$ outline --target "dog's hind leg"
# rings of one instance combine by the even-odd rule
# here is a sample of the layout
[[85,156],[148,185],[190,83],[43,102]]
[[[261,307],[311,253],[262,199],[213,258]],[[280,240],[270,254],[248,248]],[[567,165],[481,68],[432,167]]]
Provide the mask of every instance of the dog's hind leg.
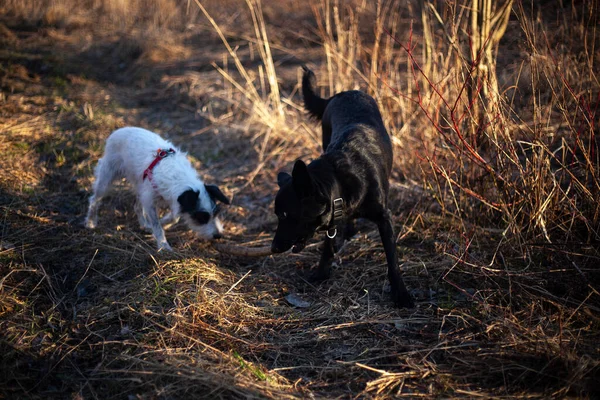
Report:
[[160,250],[172,250],[166,239],[165,234],[160,221],[154,201],[154,196],[152,191],[145,190],[141,190],[138,194],[142,209],[143,214],[146,218],[146,220],[149,225],[153,235],[157,242],[159,252]]
[[135,204],[134,209],[138,218],[138,221],[141,229],[150,231],[152,229],[150,224],[147,219],[142,206],[141,201],[137,199]]
[[92,229],[97,226],[97,215],[100,202],[106,193],[111,188],[112,183],[119,173],[119,164],[115,160],[111,160],[110,157],[105,156],[100,159],[95,169],[95,177],[96,179],[93,185],[93,193],[89,200],[89,205],[87,214],[84,225],[88,228]]
[[391,217],[391,214],[389,210],[385,210],[377,223],[384,249],[388,266],[388,276],[391,287],[391,292],[393,299],[397,306],[402,307],[413,307],[414,305],[413,301],[405,286],[400,269],[397,262],[397,254]]

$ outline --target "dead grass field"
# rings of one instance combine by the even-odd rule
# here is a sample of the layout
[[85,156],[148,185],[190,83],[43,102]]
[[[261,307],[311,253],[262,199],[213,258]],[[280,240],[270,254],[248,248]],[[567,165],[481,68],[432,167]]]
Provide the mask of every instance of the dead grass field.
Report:
[[[470,43],[466,2],[337,1],[283,2],[124,0],[6,0],[0,7],[0,398],[146,399],[201,398],[597,398],[600,394],[600,260],[599,31],[598,2],[515,1],[497,52],[498,105],[474,77],[482,68],[468,59]],[[360,233],[342,249],[331,280],[314,286],[304,278],[319,259],[317,240],[300,253],[253,258],[225,256],[178,225],[166,233],[175,253],[156,254],[152,237],[138,229],[131,196],[124,182],[102,206],[97,231],[81,228],[95,167],[106,137],[116,128],[134,124],[157,131],[187,150],[205,181],[217,183],[234,202],[224,213],[227,241],[258,246],[269,244],[277,222],[272,210],[278,170],[290,169],[296,158],[315,159],[321,150],[319,127],[302,112],[298,80],[302,63],[316,71],[323,95],[358,87],[376,96],[395,144],[395,166],[390,199],[405,282],[418,301],[415,310],[397,310],[389,300],[384,255],[375,226],[360,222]]]

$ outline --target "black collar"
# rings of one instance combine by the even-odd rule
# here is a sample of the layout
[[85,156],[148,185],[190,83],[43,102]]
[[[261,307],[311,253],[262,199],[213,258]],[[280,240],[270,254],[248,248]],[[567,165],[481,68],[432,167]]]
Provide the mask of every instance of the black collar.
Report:
[[331,208],[332,212],[331,219],[328,225],[322,227],[322,230],[326,230],[328,238],[333,239],[337,234],[337,224],[343,219],[344,213],[344,200],[340,197],[334,199]]

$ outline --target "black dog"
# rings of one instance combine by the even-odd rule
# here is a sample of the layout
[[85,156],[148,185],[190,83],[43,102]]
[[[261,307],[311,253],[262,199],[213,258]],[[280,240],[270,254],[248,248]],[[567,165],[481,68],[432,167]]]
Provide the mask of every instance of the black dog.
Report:
[[337,234],[338,225],[350,224],[353,219],[361,217],[369,219],[377,224],[384,248],[388,265],[388,275],[395,303],[401,307],[413,307],[413,302],[404,284],[397,262],[395,239],[390,212],[387,207],[389,180],[393,159],[392,144],[383,123],[381,115],[373,98],[359,91],[344,91],[328,99],[320,98],[314,91],[316,79],[311,71],[304,68],[302,87],[305,107],[312,116],[322,120],[323,145],[324,153],[308,165],[299,159],[294,165],[292,175],[282,172],[278,173],[278,184],[280,188],[275,199],[275,212],[279,220],[272,246],[273,253],[284,252],[293,246],[292,252],[300,252],[316,231],[327,230],[327,235],[315,279],[327,279],[330,274],[330,268],[336,248],[334,239]]

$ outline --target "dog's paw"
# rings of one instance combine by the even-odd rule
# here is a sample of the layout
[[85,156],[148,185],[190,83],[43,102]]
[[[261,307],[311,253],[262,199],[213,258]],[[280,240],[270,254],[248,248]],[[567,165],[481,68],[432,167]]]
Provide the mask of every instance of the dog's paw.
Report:
[[139,224],[141,225],[139,227],[141,231],[146,232],[152,232],[152,228],[148,225]]
[[84,222],[84,227],[90,229],[95,229],[97,226],[97,221],[94,221],[96,220],[86,218]]
[[172,252],[173,250],[171,246],[166,242],[162,242],[164,243],[160,243],[158,247],[158,252]]
[[312,283],[320,282],[329,279],[329,278],[331,274],[330,268],[328,266],[327,268],[319,266],[316,270],[312,272],[307,276],[307,280]]
[[410,293],[406,290],[401,290],[395,289],[397,290],[392,290],[392,297],[397,307],[402,308],[414,308],[414,301]]

